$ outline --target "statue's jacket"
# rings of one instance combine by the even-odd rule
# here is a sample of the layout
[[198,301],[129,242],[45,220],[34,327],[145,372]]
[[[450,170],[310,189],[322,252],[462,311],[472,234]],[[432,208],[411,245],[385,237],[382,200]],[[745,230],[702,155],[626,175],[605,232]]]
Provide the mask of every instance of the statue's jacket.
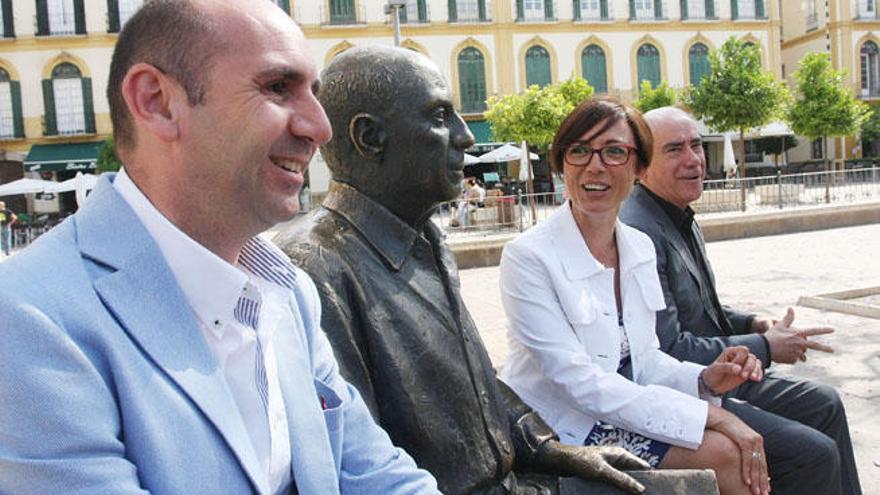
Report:
[[322,325],[334,349],[343,375],[358,389],[380,425],[389,433],[393,442],[414,457],[418,465],[436,475],[441,491],[451,494],[476,493],[511,483],[514,449],[504,398],[496,383],[495,372],[472,319],[461,300],[458,270],[438,228],[429,220],[421,232],[417,232],[385,208],[345,184],[333,182],[323,204],[274,240],[292,259],[314,279],[322,300]]

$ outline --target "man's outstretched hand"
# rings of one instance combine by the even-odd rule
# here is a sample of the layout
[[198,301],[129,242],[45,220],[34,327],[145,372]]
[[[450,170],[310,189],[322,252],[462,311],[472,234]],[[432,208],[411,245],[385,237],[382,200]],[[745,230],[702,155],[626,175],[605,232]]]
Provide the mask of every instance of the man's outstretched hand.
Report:
[[576,446],[563,444],[556,440],[548,440],[540,446],[533,459],[533,463],[538,465],[540,471],[565,476],[572,476],[587,480],[593,480],[602,481],[613,485],[629,493],[640,494],[644,492],[645,486],[621,470],[645,470],[652,469],[646,462],[620,447]]

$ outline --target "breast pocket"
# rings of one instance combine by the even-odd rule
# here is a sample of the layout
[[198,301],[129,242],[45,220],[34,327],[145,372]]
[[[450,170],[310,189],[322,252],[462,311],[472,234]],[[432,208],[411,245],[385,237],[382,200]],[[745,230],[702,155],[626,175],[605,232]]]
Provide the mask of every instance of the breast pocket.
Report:
[[616,368],[616,363],[618,356],[615,346],[616,341],[601,330],[603,320],[609,320],[608,324],[616,329],[616,311],[604,306],[589,288],[583,287],[567,292],[568,297],[559,299],[569,324],[577,339],[591,358],[604,369]]
[[319,380],[315,380],[314,383],[317,395],[317,399],[321,405],[322,410],[329,437],[331,447],[337,471],[341,468],[341,458],[344,435],[344,430],[343,428],[345,413],[350,403],[343,402],[337,393],[331,387]]

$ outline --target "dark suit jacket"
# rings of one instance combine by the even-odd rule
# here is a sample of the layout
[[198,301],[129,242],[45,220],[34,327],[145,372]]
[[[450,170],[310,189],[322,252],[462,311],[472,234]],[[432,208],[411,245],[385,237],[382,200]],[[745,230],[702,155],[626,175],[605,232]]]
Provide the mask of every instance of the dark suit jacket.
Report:
[[[764,336],[748,333],[753,315],[738,312],[726,306],[722,307],[723,313],[719,315],[713,302],[715,282],[710,263],[705,253],[703,235],[697,223],[693,223],[694,235],[707,267],[707,277],[704,277],[685,240],[669,216],[641,185],[637,185],[621,207],[620,218],[623,222],[644,232],[653,240],[657,254],[657,267],[667,307],[657,313],[657,332],[662,350],[679,359],[705,364],[710,364],[727,346],[746,345],[762,362],[766,368],[770,363],[769,351]],[[732,332],[728,332],[721,322],[720,318],[728,318]]]

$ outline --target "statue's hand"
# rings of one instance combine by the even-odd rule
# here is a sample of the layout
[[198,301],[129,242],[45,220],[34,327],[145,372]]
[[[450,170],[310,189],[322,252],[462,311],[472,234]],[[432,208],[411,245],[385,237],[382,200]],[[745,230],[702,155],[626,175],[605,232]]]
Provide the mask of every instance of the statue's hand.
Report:
[[539,447],[533,458],[533,463],[540,467],[542,472],[551,472],[563,476],[574,476],[586,480],[597,480],[609,483],[629,493],[640,494],[644,492],[645,488],[642,484],[621,470],[647,470],[651,467],[644,461],[620,447],[576,446],[563,444],[556,440],[548,440]]

